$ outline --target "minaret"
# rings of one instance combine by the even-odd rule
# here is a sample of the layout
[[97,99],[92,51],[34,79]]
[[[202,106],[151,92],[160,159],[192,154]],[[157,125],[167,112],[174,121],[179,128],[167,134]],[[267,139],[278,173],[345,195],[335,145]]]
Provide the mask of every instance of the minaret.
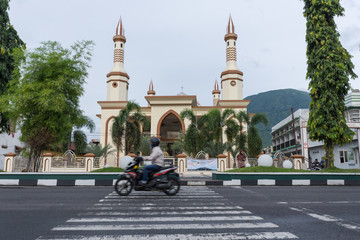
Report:
[[152,79],[149,85],[149,90],[147,91],[147,95],[150,96],[155,96],[156,92],[154,91]]
[[129,77],[124,68],[124,48],[126,40],[124,33],[121,17],[116,28],[116,32],[113,38],[114,44],[114,52],[113,67],[110,73],[107,74],[107,101],[128,101],[128,85]]
[[214,90],[212,91],[213,97],[213,106],[217,106],[218,102],[220,99],[220,92],[217,80],[215,80]]
[[224,38],[226,45],[226,68],[221,74],[222,100],[243,100],[243,73],[237,68],[236,45],[237,35],[235,32],[233,21],[230,15],[227,30],[227,32]]

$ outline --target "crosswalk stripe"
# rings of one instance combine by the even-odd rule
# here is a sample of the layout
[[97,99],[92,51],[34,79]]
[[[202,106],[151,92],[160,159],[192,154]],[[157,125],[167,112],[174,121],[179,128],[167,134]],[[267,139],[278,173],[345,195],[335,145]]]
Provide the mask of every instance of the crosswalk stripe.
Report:
[[[131,212],[131,215],[181,215],[201,215],[222,214],[230,215],[241,214],[253,214],[249,211],[242,210],[244,211],[168,211],[160,212],[162,211],[152,212]],[[86,216],[90,215],[99,216],[112,216],[129,215],[129,213],[124,211],[125,212],[114,211],[110,211],[108,212],[85,212],[78,214],[81,216]]]
[[52,230],[57,231],[96,231],[129,230],[150,230],[148,229],[157,230],[165,230],[174,229],[178,230],[183,229],[214,229],[218,228],[227,229],[236,229],[243,228],[241,229],[254,228],[277,228],[278,225],[268,222],[263,223],[231,223],[219,224],[215,223],[209,224],[167,224],[145,225],[79,225],[59,226],[52,229]]
[[125,217],[117,218],[72,218],[66,221],[67,222],[79,222],[77,223],[84,222],[119,222],[130,222],[134,221],[139,222],[150,222],[148,221],[155,222],[159,222],[182,221],[233,221],[237,220],[244,221],[263,220],[263,218],[256,216],[215,216],[211,217],[205,217],[207,218],[201,217],[148,217],[146,218],[142,217],[134,218],[136,217],[131,217],[123,218]]
[[259,239],[257,240],[266,239],[297,239],[298,237],[288,232],[248,232],[250,233],[242,232],[238,233],[217,233],[195,234],[168,234],[146,235],[123,235],[119,236],[111,235],[102,235],[82,236],[78,235],[70,236],[56,236],[48,238],[49,237],[42,237],[38,239],[45,240],[74,240],[72,239],[81,240],[157,240],[161,239],[172,240],[221,240],[236,239],[240,240],[245,239]]
[[[141,202],[143,203],[136,202],[130,201],[132,202],[127,201],[118,203],[105,203],[102,201],[99,203],[93,205],[96,206],[140,206],[155,206],[153,207],[160,206],[174,206],[174,203],[160,203],[156,201],[151,203],[147,202]],[[196,202],[192,201],[194,202],[187,202],[186,205],[189,206],[223,206],[228,205],[228,203],[222,202],[213,202],[215,201],[207,202]]]
[[173,196],[165,196],[161,195],[157,196],[152,196],[142,195],[134,196],[130,195],[132,196],[126,196],[122,197],[118,196],[106,196],[105,199],[118,199],[122,198],[131,199],[135,198],[138,199],[139,197],[143,197],[147,199],[155,199],[153,198],[160,199],[158,198],[165,199],[172,199],[193,198],[223,198],[222,196],[204,195],[191,195]]
[[139,207],[141,206],[129,207],[128,205],[124,204],[125,205],[114,205],[118,207],[97,205],[96,207],[90,207],[86,209],[89,210],[117,210],[121,207],[123,207],[125,211],[126,210],[150,211],[156,210],[158,211],[161,210],[226,210],[243,209],[242,207],[238,206],[206,206],[200,207],[202,206],[184,207],[178,207],[174,206],[170,207]]
[[[176,196],[167,196],[162,192],[133,192],[128,196],[119,196],[115,191],[109,194],[84,212],[79,213],[78,217],[67,220],[65,224],[56,226],[52,230],[55,236],[41,236],[38,240],[74,240],[159,240],[163,239],[170,240],[216,240],[239,239],[297,239],[295,235],[289,232],[273,231],[257,231],[253,229],[275,229],[280,226],[270,222],[265,222],[262,217],[253,215],[250,211],[245,210],[240,206],[235,206],[224,197],[205,186],[183,187]],[[158,230],[169,230],[175,234],[165,234]],[[182,230],[192,230],[196,233],[187,234]],[[69,233],[77,234],[81,232],[88,235],[70,235]],[[109,235],[109,231],[118,231],[113,235]],[[153,234],[144,234],[150,230]]]
[[[123,197],[125,198],[121,198],[115,199],[117,198],[112,198],[102,199],[98,201],[101,202],[119,202],[128,201],[130,200],[134,202],[142,202],[146,200],[148,202],[158,202],[158,201],[163,199],[168,201],[177,202],[175,201],[186,202],[192,202],[195,200],[192,198],[178,198],[174,197],[164,198],[159,197],[157,198],[145,198],[147,197],[142,198],[136,197],[138,198],[131,198]],[[206,199],[201,199],[204,200],[208,200]],[[219,200],[221,199],[216,199]]]

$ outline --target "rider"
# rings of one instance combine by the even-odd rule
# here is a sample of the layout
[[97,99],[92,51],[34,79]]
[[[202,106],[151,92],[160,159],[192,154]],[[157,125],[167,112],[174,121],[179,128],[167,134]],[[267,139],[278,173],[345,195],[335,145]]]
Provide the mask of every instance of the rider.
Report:
[[144,156],[143,159],[152,161],[152,164],[144,166],[142,169],[143,173],[142,178],[142,182],[141,180],[140,185],[146,185],[146,184],[148,180],[148,174],[149,170],[151,171],[155,171],[163,167],[164,163],[164,158],[163,153],[159,146],[160,145],[160,141],[159,138],[154,137],[150,139],[150,140],[152,151],[150,156]]

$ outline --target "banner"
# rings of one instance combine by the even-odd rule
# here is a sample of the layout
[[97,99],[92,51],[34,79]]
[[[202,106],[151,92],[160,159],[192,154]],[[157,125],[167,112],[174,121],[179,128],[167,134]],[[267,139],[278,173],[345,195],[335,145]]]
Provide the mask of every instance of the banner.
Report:
[[217,159],[215,158],[213,159],[205,159],[207,160],[199,159],[187,159],[187,170],[190,171],[204,171],[209,170],[207,171],[213,170],[217,171]]

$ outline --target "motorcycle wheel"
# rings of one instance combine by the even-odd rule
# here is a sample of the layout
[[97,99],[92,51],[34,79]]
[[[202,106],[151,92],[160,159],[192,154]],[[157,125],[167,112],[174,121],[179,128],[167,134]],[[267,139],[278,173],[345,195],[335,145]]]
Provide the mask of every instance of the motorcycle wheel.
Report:
[[177,194],[180,189],[180,184],[179,180],[171,177],[169,179],[170,187],[167,189],[163,191],[169,196],[173,196]]
[[130,194],[134,186],[134,183],[131,178],[128,178],[124,176],[122,176],[116,181],[115,186],[115,191],[121,196],[126,196]]

